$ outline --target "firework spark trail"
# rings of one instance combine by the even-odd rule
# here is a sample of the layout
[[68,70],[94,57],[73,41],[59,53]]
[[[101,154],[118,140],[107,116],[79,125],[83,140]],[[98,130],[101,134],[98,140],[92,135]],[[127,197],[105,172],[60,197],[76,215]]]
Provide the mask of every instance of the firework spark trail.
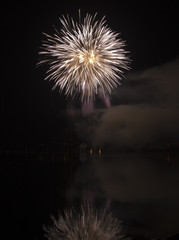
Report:
[[103,94],[103,93],[100,87],[99,90],[99,97],[104,101],[106,108],[112,107],[111,106],[111,104],[110,99],[108,94],[107,93],[104,97]]
[[61,93],[63,91],[67,96],[70,95],[73,97],[78,94],[81,96],[81,100],[86,102],[94,98],[100,87],[104,96],[108,93],[110,94],[112,89],[118,85],[123,77],[123,71],[128,69],[129,58],[127,56],[127,52],[124,50],[125,42],[119,38],[119,34],[112,31],[106,24],[104,18],[100,21],[96,21],[96,14],[93,16],[87,14],[85,18],[76,22],[68,17],[67,20],[64,16],[60,19],[62,26],[61,30],[57,30],[52,36],[44,34],[46,38],[42,45],[42,49],[39,53],[42,57],[38,64],[48,64],[49,66],[46,79],[52,80],[54,83],[54,88],[58,87]]
[[64,214],[59,215],[58,220],[52,217],[53,225],[51,226],[44,226],[45,236],[50,240],[77,240],[81,239],[86,240],[124,240],[131,239],[126,237],[126,234],[123,226],[121,222],[115,218],[113,218],[111,214],[106,212],[106,209],[101,213],[88,205],[81,207],[81,211],[79,212],[73,209],[68,210],[64,211]]
[[94,103],[92,99],[87,102],[86,101],[82,103],[82,110],[83,116],[87,116],[91,114],[93,112],[94,108]]

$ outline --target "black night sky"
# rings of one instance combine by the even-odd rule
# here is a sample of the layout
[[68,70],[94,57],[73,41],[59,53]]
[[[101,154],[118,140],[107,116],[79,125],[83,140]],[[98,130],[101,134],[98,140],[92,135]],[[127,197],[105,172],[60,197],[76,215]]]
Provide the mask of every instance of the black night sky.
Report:
[[[93,145],[104,147],[111,152],[124,150],[128,153],[134,150],[164,148],[172,144],[178,148],[171,153],[178,157],[179,127],[179,96],[178,92],[179,86],[179,36],[178,5],[177,1],[125,1],[71,1],[67,0],[51,1],[38,1],[6,1],[1,7],[1,83],[0,106],[1,117],[0,132],[0,153],[3,164],[2,174],[5,181],[5,200],[8,204],[7,209],[11,212],[5,215],[11,220],[11,216],[16,223],[12,228],[15,237],[33,239],[44,239],[41,225],[48,222],[50,213],[55,213],[56,209],[71,205],[73,201],[66,203],[66,188],[82,185],[85,187],[82,171],[87,171],[84,166],[78,168],[77,164],[61,165],[60,175],[58,179],[57,165],[49,163],[42,167],[38,161],[35,164],[33,158],[28,151],[39,151],[38,156],[51,152],[54,160],[53,152],[57,151],[57,145],[62,145],[69,140],[69,134],[73,134],[72,143],[76,146],[84,141]],[[77,99],[74,102],[59,94],[58,90],[51,91],[52,83],[44,80],[47,68],[43,66],[37,67],[36,65],[39,60],[38,54],[43,38],[42,33],[53,33],[53,26],[60,27],[59,17],[68,14],[77,19],[79,8],[83,16],[87,13],[93,14],[98,13],[97,18],[105,16],[109,27],[116,32],[120,32],[122,37],[126,42],[126,50],[130,51],[131,61],[131,69],[120,87],[112,92],[111,99],[111,108],[106,109],[103,103],[97,98],[93,114],[88,117],[83,117],[80,108],[80,103]],[[151,205],[146,207],[149,214],[152,203],[150,197],[157,192],[161,185],[141,198],[139,193],[128,195],[121,186],[120,192],[124,192],[123,198],[118,195],[118,190],[108,186],[118,185],[118,180],[108,173],[105,178],[107,163],[94,165],[98,176],[103,183],[103,192],[106,191],[107,197],[113,199],[112,211],[121,211],[121,216],[131,228],[131,232],[136,234],[136,239],[150,239],[151,235],[144,231],[135,232],[135,226],[141,228],[136,224],[137,218],[130,222],[128,218],[132,216],[127,212],[131,208],[129,197],[133,198],[140,206],[140,199],[144,199],[142,207],[136,207],[140,212],[140,216],[146,216],[143,212],[144,202],[149,201]],[[164,180],[166,187],[166,192],[173,197],[175,208],[179,210],[177,202],[179,195],[172,193],[177,190],[173,184],[173,192],[169,192],[170,185],[178,180],[177,171],[172,168],[169,173],[163,174],[160,181]],[[117,165],[120,169],[133,167],[141,176],[148,166],[154,180],[158,181],[157,171],[154,165],[148,165],[148,160],[144,161],[140,171],[135,167],[140,164],[135,160],[130,167],[126,163],[122,162]],[[149,220],[144,217],[146,226],[153,230],[158,224],[151,225]],[[178,234],[176,228],[166,235],[158,233],[158,236],[166,236]],[[129,183],[133,176],[140,183],[138,176],[127,173]],[[18,151],[22,151],[27,162],[20,160]],[[160,225],[162,207],[159,209],[151,208],[158,213]],[[124,208],[115,206],[116,202],[122,202]],[[152,188],[155,184],[153,179],[147,186]],[[72,113],[70,118],[67,113],[70,105]],[[173,206],[172,213],[168,215],[172,218],[175,212]],[[55,195],[59,186],[61,189],[59,195]],[[166,198],[163,189],[160,197]],[[170,178],[170,182],[165,182],[165,176]],[[62,152],[70,151],[62,147]],[[170,160],[169,152],[164,151]],[[76,179],[75,171],[80,174]],[[111,164],[110,171],[115,171]],[[145,238],[137,238],[137,234]],[[78,195],[79,188],[74,195]],[[97,206],[103,201],[99,200]],[[139,184],[139,189],[144,187]],[[62,203],[57,203],[59,198]],[[166,211],[170,212],[169,207]]]

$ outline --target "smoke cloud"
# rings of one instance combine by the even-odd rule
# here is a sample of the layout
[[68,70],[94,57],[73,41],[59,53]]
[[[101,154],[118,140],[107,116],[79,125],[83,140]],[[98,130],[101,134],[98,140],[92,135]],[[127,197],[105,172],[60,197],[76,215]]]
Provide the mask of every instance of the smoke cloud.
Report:
[[179,86],[179,60],[177,60],[166,64],[136,73],[129,74],[125,84],[114,92],[111,98],[113,105],[111,108],[105,109],[99,121],[99,123],[93,131],[92,141],[94,145],[100,145],[111,148],[126,149],[140,148],[150,144],[175,142],[179,140],[179,107],[179,96],[178,92]]

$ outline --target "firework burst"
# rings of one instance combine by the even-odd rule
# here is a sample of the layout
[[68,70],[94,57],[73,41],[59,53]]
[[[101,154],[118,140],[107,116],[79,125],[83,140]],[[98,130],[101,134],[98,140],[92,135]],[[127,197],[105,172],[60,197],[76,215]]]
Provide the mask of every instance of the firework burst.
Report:
[[100,21],[96,21],[96,15],[92,16],[88,14],[82,21],[79,15],[79,22],[76,22],[72,19],[64,17],[60,19],[62,27],[59,31],[56,29],[53,35],[44,34],[46,39],[43,41],[42,49],[39,53],[42,57],[38,64],[48,64],[49,66],[46,79],[52,80],[54,83],[54,88],[58,87],[60,91],[64,91],[65,94],[73,97],[76,95],[80,95],[82,101],[87,101],[90,99],[94,99],[100,88],[104,96],[109,93],[110,94],[112,89],[118,85],[123,77],[123,71],[130,68],[128,66],[129,60],[124,49],[125,44],[124,41],[119,38],[119,34],[112,31],[106,24],[104,18]]
[[89,206],[85,206],[87,207],[82,206],[80,212],[78,212],[73,209],[68,210],[64,211],[64,215],[60,214],[57,220],[52,216],[53,226],[44,226],[45,236],[50,240],[72,240],[70,239],[77,240],[81,239],[84,240],[121,240],[119,239],[127,240],[126,234],[122,225],[120,221],[112,217],[110,213],[107,213],[104,209],[104,211],[100,213],[96,210]]

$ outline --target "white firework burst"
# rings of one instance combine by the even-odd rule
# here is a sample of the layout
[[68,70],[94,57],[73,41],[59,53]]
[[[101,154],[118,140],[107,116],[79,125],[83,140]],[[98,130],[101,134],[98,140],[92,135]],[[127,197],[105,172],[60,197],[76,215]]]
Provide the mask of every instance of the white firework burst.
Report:
[[120,221],[112,217],[111,214],[106,212],[105,210],[101,213],[89,206],[82,206],[79,212],[72,209],[64,211],[64,215],[60,214],[57,220],[52,216],[53,226],[44,226],[45,236],[50,240],[80,240],[78,239],[85,240],[130,240],[130,238],[126,236],[126,232],[123,226]]
[[62,27],[58,32],[57,28],[53,35],[44,34],[46,38],[42,46],[42,50],[38,53],[44,57],[39,62],[39,64],[48,64],[49,66],[46,79],[54,81],[54,88],[58,87],[60,91],[64,91],[66,95],[74,96],[79,93],[82,101],[87,101],[95,96],[98,93],[99,87],[105,97],[106,92],[110,94],[112,89],[118,85],[123,77],[123,71],[128,69],[129,58],[127,56],[127,52],[124,50],[125,42],[119,38],[119,34],[112,31],[106,24],[104,18],[100,21],[96,21],[96,14],[93,16],[87,14],[83,21],[79,16],[79,22],[76,22],[72,19],[64,17],[60,19]]

